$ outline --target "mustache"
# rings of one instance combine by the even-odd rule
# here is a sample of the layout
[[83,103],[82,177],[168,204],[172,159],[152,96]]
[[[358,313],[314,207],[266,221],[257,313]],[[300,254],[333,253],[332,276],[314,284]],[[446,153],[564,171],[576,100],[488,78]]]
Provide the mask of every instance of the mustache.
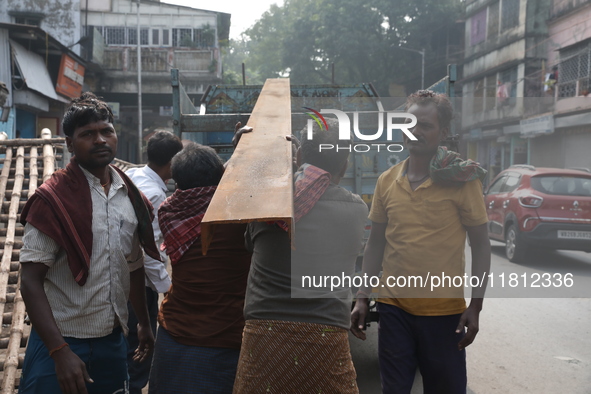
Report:
[[422,143],[424,142],[424,138],[415,135],[415,136],[417,139],[417,141],[413,141],[405,135],[404,136],[405,140],[408,142],[417,142]]
[[112,155],[113,151],[110,147],[98,147],[96,148],[91,149],[89,153],[94,154],[92,153],[106,152],[104,151],[111,153]]

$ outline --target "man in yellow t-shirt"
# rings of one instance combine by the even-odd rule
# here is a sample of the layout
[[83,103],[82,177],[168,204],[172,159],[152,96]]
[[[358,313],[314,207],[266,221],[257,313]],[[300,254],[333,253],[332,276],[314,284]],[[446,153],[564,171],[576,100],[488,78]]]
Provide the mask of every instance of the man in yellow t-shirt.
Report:
[[[466,372],[465,347],[472,343],[478,331],[478,323],[490,261],[490,244],[486,230],[487,216],[482,195],[482,179],[487,173],[474,162],[460,160],[455,152],[450,152],[438,146],[448,134],[453,111],[449,100],[446,96],[423,90],[409,96],[405,110],[417,117],[417,124],[411,130],[417,141],[404,138],[410,158],[383,173],[378,180],[369,217],[372,221],[372,230],[364,253],[363,272],[369,276],[378,276],[381,267],[383,271],[379,286],[378,310],[380,314],[378,346],[383,393],[410,393],[417,367],[421,370],[425,393],[465,393],[467,383]],[[357,295],[357,302],[352,313],[351,331],[359,338],[366,339],[363,330],[368,307],[367,299],[372,290],[368,287],[361,287]],[[467,233],[469,237],[472,254],[472,275],[481,279],[480,287],[473,290],[471,302],[467,308],[463,295],[465,282],[464,251]]]

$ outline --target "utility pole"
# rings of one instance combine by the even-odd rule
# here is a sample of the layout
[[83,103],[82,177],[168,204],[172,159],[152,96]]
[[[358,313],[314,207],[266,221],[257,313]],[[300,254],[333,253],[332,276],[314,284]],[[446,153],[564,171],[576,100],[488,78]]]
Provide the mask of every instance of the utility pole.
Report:
[[138,87],[138,157],[137,161],[140,165],[142,161],[142,144],[143,140],[142,135],[143,124],[142,119],[142,97],[141,58],[141,48],[140,25],[140,0],[137,0],[137,65]]
[[420,50],[413,49],[400,46],[397,46],[397,48],[413,52],[418,53],[422,56],[421,77],[421,89],[424,89],[424,81],[425,61],[425,50],[424,48]]

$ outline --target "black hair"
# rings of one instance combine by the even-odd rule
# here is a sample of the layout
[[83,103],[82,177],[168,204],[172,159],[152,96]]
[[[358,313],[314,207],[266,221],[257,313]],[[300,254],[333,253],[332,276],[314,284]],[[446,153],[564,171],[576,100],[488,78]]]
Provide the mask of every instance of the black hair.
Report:
[[451,121],[453,117],[453,109],[450,101],[447,95],[434,92],[430,90],[420,90],[408,96],[405,106],[405,110],[408,110],[413,104],[424,106],[422,105],[434,104],[436,107],[438,115],[438,119],[440,128],[446,128],[450,132]]
[[97,96],[90,92],[85,92],[79,97],[72,100],[65,112],[62,123],[62,128],[64,132],[68,137],[72,138],[76,128],[84,126],[94,122],[105,121],[113,123],[114,117],[112,112],[108,105]]
[[178,188],[183,190],[201,187],[218,185],[224,171],[224,166],[222,161],[213,148],[192,142],[173,157],[171,166],[172,176],[176,183]]
[[[352,144],[352,141],[349,133],[349,139],[343,140],[339,140],[339,129],[338,122],[334,119],[326,119],[329,127],[325,130],[321,129],[316,123],[313,123],[312,134],[312,139],[308,139],[307,132],[307,128],[301,130],[301,160],[305,163],[311,164],[328,172],[332,175],[338,175],[343,168],[348,158]],[[333,149],[326,149],[320,150],[321,143],[326,146],[331,145]]]
[[161,167],[169,163],[176,154],[184,148],[179,137],[169,131],[161,130],[157,130],[149,139],[147,145],[147,157],[149,162]]

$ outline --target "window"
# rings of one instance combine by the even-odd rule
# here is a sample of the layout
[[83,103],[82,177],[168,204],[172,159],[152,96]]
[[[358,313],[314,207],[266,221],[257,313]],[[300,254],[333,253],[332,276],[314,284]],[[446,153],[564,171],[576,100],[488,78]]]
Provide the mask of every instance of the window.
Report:
[[152,45],[159,45],[159,29],[153,29],[152,32]]
[[518,175],[512,174],[506,177],[506,181],[501,190],[501,192],[505,193],[506,192],[510,192],[516,189],[519,185],[520,181],[520,176]]
[[41,20],[41,18],[35,17],[30,17],[18,16],[20,17],[15,17],[15,23],[18,24],[28,25],[35,26],[40,26]]
[[479,79],[481,80],[474,81],[474,93],[473,110],[473,114],[479,113],[483,111],[484,97],[484,87],[485,79]]
[[502,72],[501,71],[499,81],[500,79],[501,84],[507,84],[507,91],[508,97],[517,97],[517,67],[513,68]]
[[192,29],[172,29],[172,47],[188,47],[195,46],[192,36]]
[[585,42],[566,48],[560,51],[560,61],[558,73],[558,97],[573,97],[581,94],[585,91],[589,92],[589,78],[591,75],[591,41],[585,41]]
[[489,76],[485,78],[485,109],[490,110],[494,108],[496,103],[496,74]]
[[501,27],[503,31],[516,27],[519,23],[519,16],[520,0],[502,0],[502,12]]
[[471,17],[471,45],[475,45],[484,41],[486,37],[486,25],[487,9],[485,8]]
[[495,3],[490,5],[488,10],[487,39],[489,40],[493,39],[497,37],[499,32],[499,2],[495,2]]
[[582,196],[590,196],[590,179],[586,177],[564,176],[536,176],[531,178],[531,185],[536,190],[546,194],[559,195]]
[[125,27],[104,27],[104,33],[107,45],[126,45],[125,34]]
[[489,188],[487,192],[487,194],[497,194],[501,192],[501,189],[504,184],[506,179],[507,179],[507,176],[502,176],[502,177],[496,180]]
[[164,29],[162,32],[162,45],[163,45],[167,46],[171,44],[169,44],[169,31],[168,29]]
[[[131,45],[137,45],[137,27],[132,27],[134,28],[129,28],[127,29],[128,37],[128,44]],[[140,31],[141,45],[149,45],[148,38],[148,29],[146,28],[141,28]]]
[[137,32],[136,28],[128,28],[127,30],[128,44],[131,45],[137,45]]
[[140,44],[143,45],[149,45],[149,30],[146,28],[141,28],[140,31]]

